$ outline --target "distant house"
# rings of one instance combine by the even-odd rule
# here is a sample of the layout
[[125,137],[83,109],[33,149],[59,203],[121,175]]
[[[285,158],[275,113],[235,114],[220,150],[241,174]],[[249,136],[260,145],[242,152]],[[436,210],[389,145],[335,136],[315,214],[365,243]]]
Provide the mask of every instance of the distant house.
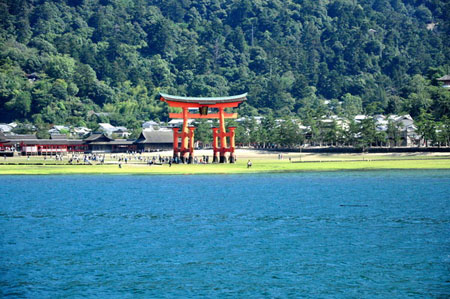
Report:
[[83,137],[89,134],[92,130],[88,128],[84,127],[75,127],[71,129],[71,135],[77,137]]
[[105,112],[95,112],[92,114],[98,117],[107,117],[111,115],[111,113]]
[[50,135],[60,135],[60,134],[59,130],[55,129],[56,128],[52,128],[47,131]]
[[376,114],[378,115],[373,116],[373,118],[377,124],[378,123],[386,122],[386,118],[385,116],[381,114]]
[[345,119],[336,115],[333,115],[328,118],[322,118],[321,121],[325,126],[330,126],[334,123],[340,128],[345,130],[348,129],[349,125],[349,122]]
[[414,125],[414,121],[412,118],[409,114],[405,115],[404,115],[397,117],[395,121],[401,126],[403,143],[402,145],[406,146],[410,146],[417,145],[420,140],[420,136],[416,133],[417,129],[418,128]]
[[28,74],[25,75],[29,81],[31,83],[32,83],[40,79],[40,77],[36,72],[32,72],[34,73]]
[[[13,128],[11,129],[14,130],[14,133],[21,133],[36,132],[37,130],[36,126],[32,125],[34,124],[24,123],[20,123],[18,124],[14,122],[12,123],[10,123],[7,125]],[[12,131],[10,132],[13,133]]]
[[112,134],[116,129],[115,127],[108,123],[99,123],[99,130],[103,132],[108,135],[112,135]]
[[388,127],[388,121],[384,115],[378,114],[380,115],[376,115],[373,117],[375,121],[376,130],[379,132],[382,132],[387,131]]
[[70,129],[69,127],[61,125],[55,125],[52,127],[60,131],[69,131]]
[[112,133],[118,137],[123,138],[128,138],[131,134],[126,127],[116,127],[116,130]]
[[100,131],[104,132],[106,135],[110,136],[114,134],[119,137],[124,138],[128,138],[130,135],[130,133],[126,127],[115,127],[108,123],[99,123],[99,127]]
[[145,151],[168,150],[173,149],[173,131],[166,129],[153,130],[149,129],[144,129],[138,138],[135,142],[138,150]]
[[258,125],[260,125],[262,121],[265,118],[262,116],[253,116],[249,117],[245,116],[246,117],[241,117],[236,119],[235,121],[238,123],[242,123],[246,121],[253,120],[255,120]]
[[23,127],[28,130],[32,131],[36,131],[37,129],[35,125],[31,124],[22,124]]
[[[401,132],[402,136],[402,141],[401,146],[413,146],[418,145],[419,141],[420,141],[420,137],[417,133],[417,128],[414,124],[414,121],[408,113],[407,115],[391,115],[387,117],[387,122],[390,121],[396,124]],[[386,131],[387,129],[387,123],[386,125]]]
[[55,125],[47,132],[51,135],[64,135],[68,133],[69,133],[70,129],[69,127],[61,125]]
[[10,133],[12,131],[13,127],[8,124],[6,124],[2,123],[1,125],[0,123],[0,132],[6,133]]
[[443,82],[443,86],[442,87],[449,89],[450,89],[450,75],[446,75],[442,77],[437,79],[439,81]]
[[[168,122],[168,127],[172,128],[177,127],[181,127],[183,124],[183,119],[173,119]],[[191,125],[194,121],[193,119],[188,119],[188,124]]]
[[357,115],[354,117],[354,121],[358,123],[362,121],[363,120],[367,119],[369,117],[365,115]]
[[396,115],[390,115],[387,119],[393,121],[402,127],[405,128],[414,124],[414,120],[412,118],[409,114],[405,115],[400,115],[402,116]]
[[151,129],[159,127],[159,124],[157,122],[153,121],[147,121],[142,124],[142,128],[145,129],[149,129],[149,128]]

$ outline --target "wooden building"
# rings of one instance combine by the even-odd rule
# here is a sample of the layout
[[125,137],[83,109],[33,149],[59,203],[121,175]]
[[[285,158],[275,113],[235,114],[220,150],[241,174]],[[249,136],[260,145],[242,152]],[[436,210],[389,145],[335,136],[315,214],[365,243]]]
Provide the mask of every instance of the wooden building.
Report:
[[114,139],[108,136],[104,133],[94,133],[84,140],[87,147],[87,151],[95,153],[96,152],[103,152],[114,153],[132,151],[137,151],[137,146],[134,140]]
[[48,139],[39,139],[34,135],[2,135],[0,138],[0,151],[7,152],[17,152],[23,155],[50,155],[63,154],[71,152],[86,152],[87,147],[82,140],[62,138]]
[[66,139],[65,140],[59,139],[55,140],[49,139],[37,139],[33,141],[23,141],[20,143],[20,147],[22,155],[50,155],[63,154],[77,152],[85,152],[87,147],[82,140]]
[[58,136],[54,136],[50,139],[39,139],[34,135],[6,135],[0,132],[0,155],[12,156],[16,153],[23,155],[53,155],[71,153],[116,153],[138,151],[154,151],[171,149],[173,146],[173,131],[169,130],[144,130],[137,140],[115,139],[108,136],[104,133],[95,133],[84,139],[68,139],[65,135]]
[[173,145],[173,130],[143,130],[139,137],[135,142],[139,151],[144,151],[148,152],[160,150],[168,150],[172,149]]

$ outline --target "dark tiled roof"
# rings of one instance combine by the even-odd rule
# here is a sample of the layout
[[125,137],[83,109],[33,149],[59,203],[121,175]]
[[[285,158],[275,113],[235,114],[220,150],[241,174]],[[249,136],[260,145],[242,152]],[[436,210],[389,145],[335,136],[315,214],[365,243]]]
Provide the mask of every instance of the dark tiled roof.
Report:
[[62,135],[52,135],[51,134],[50,139],[55,140],[66,140],[67,138],[68,137],[64,134],[60,134]]
[[437,80],[442,81],[449,81],[450,79],[450,75],[446,75],[442,77],[437,79]]
[[37,139],[35,140],[24,140],[20,142],[24,144],[25,145],[80,145],[84,144],[83,140],[69,139],[62,140],[44,139]]
[[108,142],[112,140],[114,140],[113,139],[107,136],[103,133],[94,133],[85,139],[84,140],[84,141],[89,142],[95,142],[93,141],[99,142],[101,141]]
[[0,141],[12,145],[20,143],[26,145],[64,145],[62,144],[71,145],[79,145],[84,143],[84,141],[79,139],[68,139],[64,135],[65,139],[60,138],[54,139],[39,139],[34,135],[5,135],[0,134]]
[[94,145],[129,145],[134,144],[135,141],[133,140],[126,140],[116,139],[118,140],[104,141],[92,142],[89,144]]
[[9,140],[37,140],[37,139],[36,135],[30,134],[20,134],[16,135],[6,135],[6,139]]
[[154,144],[169,143],[173,143],[173,131],[171,130],[143,130],[140,136],[139,137],[136,141],[136,143],[145,143]]

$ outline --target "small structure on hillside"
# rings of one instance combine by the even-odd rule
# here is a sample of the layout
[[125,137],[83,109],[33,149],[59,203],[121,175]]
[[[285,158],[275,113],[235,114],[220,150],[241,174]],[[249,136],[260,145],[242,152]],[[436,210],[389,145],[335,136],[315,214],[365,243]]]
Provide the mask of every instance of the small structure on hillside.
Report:
[[449,89],[450,89],[450,75],[446,75],[442,77],[437,79],[439,81],[443,82],[443,86],[442,87]]
[[53,125],[51,129],[48,130],[48,133],[51,135],[64,135],[70,132],[70,128],[66,126],[62,125]]
[[155,129],[159,127],[160,126],[159,123],[156,122],[152,120],[148,121],[147,121],[142,124],[142,128],[145,129]]
[[99,130],[100,130],[105,133],[109,136],[112,136],[113,134],[118,137],[123,138],[127,138],[131,135],[127,128],[122,126],[118,126],[118,127],[112,125],[108,123],[99,123]]
[[3,123],[0,123],[0,132],[6,133],[10,133],[13,129],[13,127],[11,125]]
[[92,130],[86,127],[75,127],[71,129],[71,135],[74,136],[79,137],[83,137],[91,133]]

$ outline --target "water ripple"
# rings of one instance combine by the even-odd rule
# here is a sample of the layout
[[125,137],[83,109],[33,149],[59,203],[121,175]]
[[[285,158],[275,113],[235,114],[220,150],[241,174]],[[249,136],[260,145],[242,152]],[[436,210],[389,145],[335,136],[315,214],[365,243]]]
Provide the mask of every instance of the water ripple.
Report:
[[201,176],[197,177],[95,176],[5,177],[0,185],[0,194],[9,194],[0,198],[0,296],[37,298],[58,297],[145,297],[254,297],[364,298],[449,297],[450,241],[450,171],[418,172],[400,171],[396,172],[359,172],[240,176]]

